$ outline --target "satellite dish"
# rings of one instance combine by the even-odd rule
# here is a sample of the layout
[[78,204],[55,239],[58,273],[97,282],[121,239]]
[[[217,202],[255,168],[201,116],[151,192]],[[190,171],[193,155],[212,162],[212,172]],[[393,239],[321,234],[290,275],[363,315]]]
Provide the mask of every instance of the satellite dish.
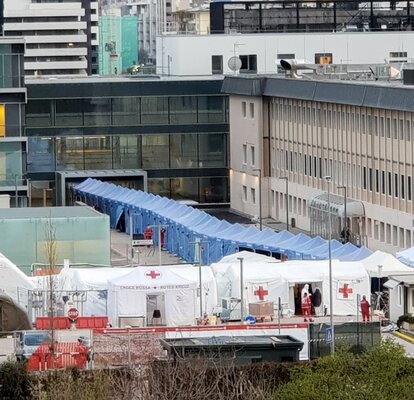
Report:
[[228,61],[228,65],[229,69],[235,72],[241,69],[242,63],[239,57],[237,56],[232,56]]

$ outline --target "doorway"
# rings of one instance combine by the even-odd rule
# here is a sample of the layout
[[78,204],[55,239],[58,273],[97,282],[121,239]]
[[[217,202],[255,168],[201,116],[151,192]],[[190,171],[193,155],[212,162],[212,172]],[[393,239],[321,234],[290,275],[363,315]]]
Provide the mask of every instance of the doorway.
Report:
[[146,310],[147,326],[166,325],[165,304],[165,294],[147,294],[146,299]]

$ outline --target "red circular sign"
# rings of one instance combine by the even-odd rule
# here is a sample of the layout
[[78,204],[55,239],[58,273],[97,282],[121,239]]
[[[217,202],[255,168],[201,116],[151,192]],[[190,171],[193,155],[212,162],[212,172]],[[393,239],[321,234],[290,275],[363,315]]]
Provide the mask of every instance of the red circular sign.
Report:
[[78,318],[79,314],[78,310],[75,308],[70,308],[68,311],[68,318],[73,321],[74,321]]

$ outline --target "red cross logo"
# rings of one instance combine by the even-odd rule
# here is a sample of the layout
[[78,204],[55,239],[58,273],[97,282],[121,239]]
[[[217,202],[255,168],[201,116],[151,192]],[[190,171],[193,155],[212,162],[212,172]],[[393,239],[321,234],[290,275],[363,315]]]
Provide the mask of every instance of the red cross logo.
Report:
[[259,286],[259,289],[254,291],[254,295],[259,297],[259,300],[262,301],[263,301],[265,296],[268,295],[268,291],[266,290],[264,290],[263,286]]
[[342,294],[344,299],[348,299],[350,294],[354,293],[353,292],[352,288],[349,287],[349,284],[345,283],[343,287],[344,288],[339,288],[339,293],[341,293]]
[[152,270],[151,271],[146,273],[146,277],[153,279],[157,279],[162,275],[159,272]]

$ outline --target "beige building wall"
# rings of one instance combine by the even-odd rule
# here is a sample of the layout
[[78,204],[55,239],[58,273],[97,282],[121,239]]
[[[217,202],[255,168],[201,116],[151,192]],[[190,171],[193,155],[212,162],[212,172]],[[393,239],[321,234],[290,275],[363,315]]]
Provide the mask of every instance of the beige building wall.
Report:
[[[231,205],[234,209],[257,216],[257,209],[249,197],[249,190],[255,182],[250,169],[249,159],[243,164],[244,144],[250,153],[250,146],[261,147],[258,155],[261,163],[268,150],[263,151],[263,121],[269,121],[269,165],[263,197],[269,201],[263,204],[263,214],[285,222],[286,208],[286,182],[278,178],[288,176],[289,184],[289,215],[295,220],[298,227],[309,230],[310,226],[308,203],[310,198],[327,191],[327,184],[323,177],[327,175],[332,176],[331,192],[343,197],[343,192],[337,186],[346,186],[348,201],[352,199],[362,201],[365,209],[365,217],[354,221],[353,232],[359,231],[364,244],[373,250],[379,249],[393,252],[413,245],[413,199],[414,195],[413,180],[414,113],[371,108],[280,98],[264,98],[264,106],[259,99],[247,96],[231,96],[230,106],[231,178]],[[254,118],[243,117],[243,103],[256,105],[267,112],[256,113]],[[247,187],[247,200],[243,187]]]

